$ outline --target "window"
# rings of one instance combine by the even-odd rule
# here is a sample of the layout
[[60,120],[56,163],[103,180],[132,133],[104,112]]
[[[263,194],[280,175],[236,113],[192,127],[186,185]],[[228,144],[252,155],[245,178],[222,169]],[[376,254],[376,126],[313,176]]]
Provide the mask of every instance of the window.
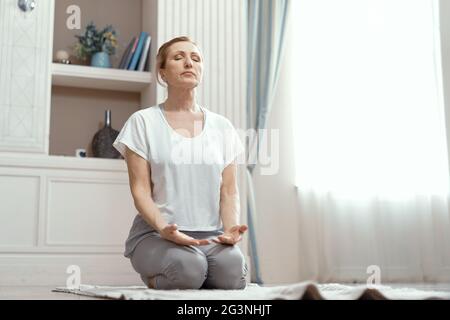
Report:
[[310,189],[333,192],[344,197],[358,198],[378,194],[397,198],[420,193],[447,193],[448,179],[448,168],[442,90],[438,12],[437,0],[303,0],[292,2],[291,35],[287,50],[290,50],[290,84],[293,91],[294,125],[296,165],[296,185],[301,189]]

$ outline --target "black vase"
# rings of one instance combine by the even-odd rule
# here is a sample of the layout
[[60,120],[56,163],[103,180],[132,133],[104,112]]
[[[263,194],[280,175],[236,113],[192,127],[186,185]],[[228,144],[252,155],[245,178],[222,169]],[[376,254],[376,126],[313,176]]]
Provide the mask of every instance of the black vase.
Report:
[[121,158],[121,155],[112,145],[119,133],[119,131],[115,130],[111,127],[111,110],[105,110],[105,126],[96,133],[93,138],[92,143],[92,149],[94,157],[103,158],[117,159]]

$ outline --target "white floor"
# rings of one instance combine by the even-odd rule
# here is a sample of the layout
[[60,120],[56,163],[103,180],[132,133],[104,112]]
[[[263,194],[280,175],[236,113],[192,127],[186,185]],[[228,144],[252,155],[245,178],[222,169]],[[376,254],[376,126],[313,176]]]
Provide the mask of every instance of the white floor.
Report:
[[[30,287],[24,286],[0,286],[0,300],[97,300],[98,298],[89,297],[72,294],[56,292],[51,291],[55,286],[34,286]],[[402,284],[398,283],[383,283],[383,285],[387,285],[395,288],[406,287],[424,290],[430,290],[450,292],[450,283],[441,283],[437,284],[425,283]],[[269,284],[266,286],[273,286],[277,284]],[[349,286],[354,284],[345,284]]]

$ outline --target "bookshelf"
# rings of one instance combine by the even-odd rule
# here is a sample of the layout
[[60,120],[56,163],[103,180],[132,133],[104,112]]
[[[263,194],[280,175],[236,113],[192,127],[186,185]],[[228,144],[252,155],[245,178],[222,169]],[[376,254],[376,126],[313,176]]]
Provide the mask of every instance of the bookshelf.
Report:
[[141,92],[149,86],[152,82],[152,74],[149,72],[143,72],[109,68],[100,68],[88,66],[76,65],[69,65],[57,63],[52,63],[52,84],[58,86],[84,88],[132,92]]
[[[122,1],[100,0],[91,1],[79,0],[55,0],[54,16],[53,45],[51,72],[51,95],[49,141],[48,154],[52,156],[60,156],[75,157],[75,150],[82,148],[86,150],[88,158],[93,156],[91,142],[96,132],[103,127],[105,110],[111,109],[113,129],[119,130],[132,113],[156,103],[156,82],[152,73],[156,56],[158,16],[158,0],[144,0]],[[110,56],[112,68],[100,68],[90,66],[90,61],[80,61],[74,57],[73,45],[77,42],[75,35],[83,35],[86,26],[91,20],[95,24],[98,30],[110,24],[116,31],[119,45],[114,56]],[[146,32],[151,38],[150,49],[146,71],[119,69],[120,62],[132,39],[140,36],[142,32]],[[67,28],[66,23],[69,15],[66,11],[69,6],[79,6],[81,14],[81,29],[72,30]],[[57,50],[66,50],[70,55],[71,64],[65,64],[57,63],[55,58]]]

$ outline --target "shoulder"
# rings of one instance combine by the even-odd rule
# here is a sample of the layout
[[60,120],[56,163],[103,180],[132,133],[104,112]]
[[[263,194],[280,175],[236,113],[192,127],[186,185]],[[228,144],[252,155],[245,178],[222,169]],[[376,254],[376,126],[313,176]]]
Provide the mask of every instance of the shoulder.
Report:
[[159,110],[158,109],[158,105],[154,106],[148,107],[141,108],[141,109],[134,112],[131,116],[131,117],[135,117],[148,119],[153,117],[158,114]]
[[220,129],[233,129],[234,127],[231,121],[226,117],[218,113],[214,112],[210,110],[205,107],[202,108],[206,110],[206,113],[208,117],[208,119],[213,126]]
[[157,104],[156,106],[146,107],[136,111],[130,115],[129,120],[129,121],[133,122],[137,124],[142,124],[153,123],[159,116],[158,111],[159,113],[158,106]]

